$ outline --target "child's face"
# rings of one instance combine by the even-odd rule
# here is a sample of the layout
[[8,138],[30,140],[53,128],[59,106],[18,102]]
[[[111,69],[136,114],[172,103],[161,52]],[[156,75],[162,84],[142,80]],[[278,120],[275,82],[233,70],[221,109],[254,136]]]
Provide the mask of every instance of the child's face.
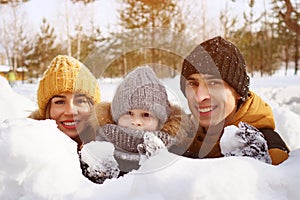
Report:
[[135,129],[140,130],[144,130],[153,131],[158,130],[159,126],[159,122],[158,118],[153,115],[153,114],[146,110],[136,109],[132,109],[134,110],[130,110],[125,114],[120,117],[117,124],[123,127]]

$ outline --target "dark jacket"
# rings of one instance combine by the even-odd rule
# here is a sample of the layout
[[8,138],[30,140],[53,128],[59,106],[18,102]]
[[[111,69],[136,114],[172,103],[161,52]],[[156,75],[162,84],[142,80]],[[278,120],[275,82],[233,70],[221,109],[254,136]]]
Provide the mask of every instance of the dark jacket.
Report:
[[[245,122],[255,127],[262,132],[267,142],[269,153],[272,160],[272,164],[276,165],[281,163],[288,158],[289,149],[278,133],[274,131],[275,125],[273,114],[271,108],[258,96],[254,93],[250,91],[250,95],[248,98],[241,106],[237,111],[234,118],[231,123],[226,125],[235,125],[237,126],[239,122]],[[202,127],[199,127],[197,131],[194,130],[194,137],[193,141],[188,149],[184,154],[184,156],[194,158],[199,158],[199,152],[200,148],[205,151],[205,148],[208,148],[207,153],[203,158],[211,158],[224,157],[221,153],[220,144],[220,139],[223,134],[207,135]]]

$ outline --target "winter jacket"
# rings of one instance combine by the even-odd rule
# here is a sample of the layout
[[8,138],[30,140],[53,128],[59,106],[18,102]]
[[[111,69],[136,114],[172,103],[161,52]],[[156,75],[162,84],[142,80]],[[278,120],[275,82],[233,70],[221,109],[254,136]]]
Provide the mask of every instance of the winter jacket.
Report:
[[[93,128],[98,130],[96,140],[107,140],[115,144],[115,156],[119,164],[122,172],[129,171],[138,167],[139,154],[136,147],[138,143],[142,143],[142,133],[143,131],[139,131],[120,127],[113,121],[110,108],[111,108],[111,104],[107,102],[101,102],[95,106],[95,114],[90,118],[90,122]],[[171,111],[169,116],[167,120],[160,131],[153,131],[165,144],[168,148],[168,140],[173,138],[174,139],[171,145],[169,145],[169,151],[182,155],[184,153],[191,142],[192,141],[191,137],[187,137],[187,133],[190,126],[190,121],[187,115],[177,106],[171,104]],[[109,132],[109,134],[105,139],[102,132]],[[134,139],[130,136],[136,135]],[[119,135],[117,136],[111,136],[113,135]],[[135,134],[137,133],[141,133],[141,134]]]
[[[268,148],[269,153],[272,160],[272,164],[276,165],[281,163],[288,158],[289,149],[278,133],[274,131],[275,127],[274,119],[271,107],[267,104],[258,96],[254,93],[250,91],[250,95],[237,111],[231,123],[226,125],[235,125],[237,126],[239,122],[245,122],[255,127],[262,132],[267,142]],[[208,153],[204,158],[209,158],[224,157],[221,153],[220,144],[220,139],[223,134],[207,135],[202,127],[199,127],[192,143],[188,149],[184,154],[184,156],[194,158],[198,158],[199,150],[202,146],[209,148]],[[204,142],[205,140],[205,146],[203,146]]]

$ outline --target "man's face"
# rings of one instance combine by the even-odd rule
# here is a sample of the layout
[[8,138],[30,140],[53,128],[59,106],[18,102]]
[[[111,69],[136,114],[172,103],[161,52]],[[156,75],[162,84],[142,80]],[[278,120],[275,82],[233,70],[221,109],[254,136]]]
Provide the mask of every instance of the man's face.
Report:
[[191,111],[195,118],[199,121],[199,125],[203,127],[207,130],[210,126],[214,126],[219,125],[223,122],[223,126],[227,125],[232,119],[236,111],[237,107],[237,102],[240,97],[235,90],[224,81],[216,76],[205,74],[198,74],[193,74],[188,77],[186,82],[185,91],[188,102],[189,107]]

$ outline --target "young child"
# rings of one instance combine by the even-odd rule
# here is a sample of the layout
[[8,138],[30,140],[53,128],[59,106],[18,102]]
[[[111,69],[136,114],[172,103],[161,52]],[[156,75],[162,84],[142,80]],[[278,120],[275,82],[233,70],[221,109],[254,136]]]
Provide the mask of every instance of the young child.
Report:
[[[100,126],[96,139],[100,141],[107,141],[113,143],[115,147],[114,155],[119,165],[122,174],[130,171],[139,167],[140,154],[142,150],[137,146],[143,144],[143,136],[150,132],[160,139],[168,149],[179,154],[184,152],[184,149],[177,149],[176,144],[181,142],[185,138],[187,127],[183,127],[189,124],[182,122],[189,120],[184,112],[177,106],[170,104],[166,90],[162,83],[160,82],[151,68],[147,66],[141,66],[126,75],[124,81],[118,87],[111,103],[101,103],[95,106],[96,116],[93,120],[94,126]],[[154,148],[165,148],[158,145],[153,147],[153,151],[158,150]]]

